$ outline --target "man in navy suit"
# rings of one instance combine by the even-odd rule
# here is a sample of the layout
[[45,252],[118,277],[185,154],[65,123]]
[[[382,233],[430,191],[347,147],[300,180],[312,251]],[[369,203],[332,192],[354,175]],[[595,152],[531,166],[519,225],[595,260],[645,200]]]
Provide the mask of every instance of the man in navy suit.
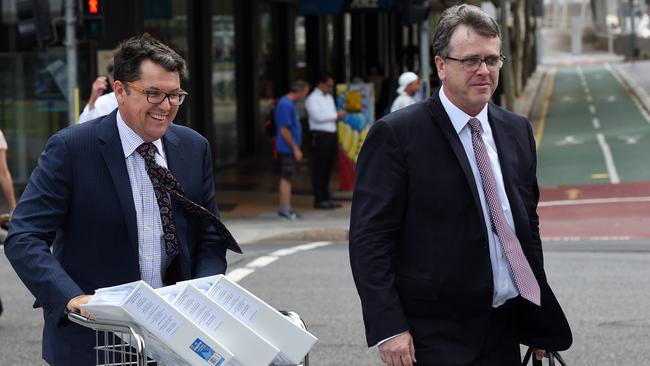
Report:
[[[87,316],[80,306],[87,302],[95,289],[143,279],[154,288],[192,278],[225,273],[227,242],[209,221],[190,215],[177,201],[171,199],[171,211],[158,201],[140,145],[155,146],[155,162],[160,166],[167,167],[180,183],[186,197],[217,215],[210,148],[207,140],[192,130],[172,123],[187,93],[179,87],[186,63],[175,51],[146,34],[122,42],[115,55],[114,88],[119,104],[117,109],[106,116],[61,130],[49,139],[15,211],[5,246],[6,255],[22,280],[36,298],[35,307],[41,307],[44,313],[43,358],[52,365],[94,365],[94,331],[68,322],[65,311],[75,311]],[[169,251],[167,229],[175,233],[176,241]]]
[[355,282],[361,299],[368,346],[377,346],[383,363],[395,366],[426,365],[518,366],[521,362],[519,344],[534,346],[538,359],[548,350],[563,350],[570,346],[572,339],[568,323],[546,280],[536,210],[539,194],[536,176],[536,149],[531,126],[526,119],[488,103],[498,83],[499,72],[503,62],[500,33],[497,23],[477,7],[458,4],[442,13],[432,41],[437,69],[442,85],[430,98],[383,117],[371,129],[359,155],[350,224],[350,259]]

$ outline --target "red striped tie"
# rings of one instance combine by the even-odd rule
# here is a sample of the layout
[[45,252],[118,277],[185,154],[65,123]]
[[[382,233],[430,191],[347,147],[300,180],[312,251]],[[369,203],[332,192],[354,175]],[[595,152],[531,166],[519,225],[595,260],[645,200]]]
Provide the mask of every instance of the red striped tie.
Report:
[[498,237],[509,264],[514,281],[522,297],[539,306],[540,304],[540,287],[528,262],[524,254],[520,243],[517,237],[507,222],[496,187],[496,182],[492,170],[488,154],[481,135],[481,125],[479,120],[475,118],[470,118],[469,123],[472,134],[472,143],[485,197],[488,204],[492,228]]

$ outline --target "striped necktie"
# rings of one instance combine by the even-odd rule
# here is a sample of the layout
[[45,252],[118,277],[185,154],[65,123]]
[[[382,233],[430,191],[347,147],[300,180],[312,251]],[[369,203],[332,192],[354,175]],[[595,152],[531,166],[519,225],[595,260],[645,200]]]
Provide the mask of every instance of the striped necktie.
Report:
[[522,298],[526,299],[539,306],[540,304],[540,288],[528,261],[524,254],[520,243],[516,235],[508,224],[502,208],[501,201],[499,197],[495,180],[486,148],[481,135],[481,125],[479,120],[475,118],[470,118],[469,123],[472,134],[472,143],[485,197],[488,205],[492,229],[498,237],[511,269],[511,273]]

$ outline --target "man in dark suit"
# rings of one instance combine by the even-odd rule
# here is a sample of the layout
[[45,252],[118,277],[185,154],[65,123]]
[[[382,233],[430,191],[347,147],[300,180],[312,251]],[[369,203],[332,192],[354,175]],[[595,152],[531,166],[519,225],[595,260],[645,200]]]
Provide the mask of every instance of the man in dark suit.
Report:
[[[36,299],[35,307],[42,307],[44,315],[43,358],[52,365],[92,365],[95,361],[94,351],[95,337],[92,330],[70,323],[65,316],[66,310],[88,315],[81,306],[89,300],[95,289],[143,279],[154,288],[192,278],[224,273],[226,269],[225,249],[240,249],[217,218],[212,164],[209,145],[206,139],[190,129],[171,124],[186,94],[179,86],[186,64],[178,54],[147,34],[123,41],[115,55],[114,88],[119,104],[118,109],[103,117],[61,130],[49,139],[15,211],[5,246],[6,255],[20,277]],[[193,202],[208,209],[200,216],[194,216]],[[161,182],[174,188],[164,191]]]
[[365,141],[358,159],[357,179],[353,199],[350,229],[350,259],[355,282],[361,299],[368,346],[378,346],[381,359],[388,365],[450,365],[515,366],[520,364],[520,343],[535,347],[538,359],[548,350],[563,350],[571,345],[571,331],[562,311],[546,281],[536,209],[539,195],[536,174],[536,150],[531,126],[526,119],[489,103],[503,62],[499,27],[495,21],[477,7],[459,4],[442,13],[433,38],[436,65],[443,84],[429,99],[388,115],[376,122]]

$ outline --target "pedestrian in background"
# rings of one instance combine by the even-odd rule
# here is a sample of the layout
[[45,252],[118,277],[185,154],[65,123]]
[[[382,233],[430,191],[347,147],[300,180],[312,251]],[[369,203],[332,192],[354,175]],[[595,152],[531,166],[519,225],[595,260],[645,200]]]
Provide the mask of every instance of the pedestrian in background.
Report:
[[192,129],[172,123],[187,94],[179,85],[185,69],[185,61],[168,46],[146,34],[123,41],[115,54],[115,92],[120,107],[104,117],[63,129],[49,139],[15,211],[4,248],[6,256],[23,282],[36,298],[36,306],[42,308],[44,317],[43,358],[51,365],[95,365],[95,332],[66,320],[66,310],[88,315],[81,306],[90,300],[94,289],[142,280],[155,288],[194,278],[224,273],[226,269],[226,248],[241,252],[230,234],[217,217],[211,151],[208,141]]
[[[8,213],[2,215],[0,219],[0,240],[3,244],[7,234],[6,230],[11,218],[13,212],[16,206],[16,202],[13,185],[13,180],[7,164],[7,156],[8,144],[2,131],[0,129],[0,186],[2,189],[5,199],[7,205]],[[0,316],[3,312],[3,308],[1,298],[0,301]]]
[[399,78],[399,86],[396,91],[397,91],[398,95],[393,102],[391,106],[390,113],[400,109],[410,105],[416,103],[414,97],[419,90],[420,86],[420,79],[415,73],[411,72],[406,72],[401,74]]
[[302,136],[302,129],[297,109],[294,103],[304,100],[309,90],[309,85],[304,81],[298,80],[293,82],[288,93],[280,99],[275,109],[275,120],[277,132],[277,139],[276,143],[280,168],[279,193],[279,202],[278,217],[289,220],[296,220],[298,217],[294,211],[291,203],[292,193],[292,180],[296,173],[296,162],[302,161],[303,155],[301,148]]
[[118,107],[118,102],[114,91],[103,95],[107,88],[112,88],[114,83],[113,71],[114,69],[113,60],[107,66],[107,74],[104,76],[98,76],[92,85],[91,94],[87,103],[79,117],[79,124],[108,114]]
[[382,83],[381,92],[378,97],[379,99],[377,108],[376,113],[378,119],[382,117],[390,112],[390,108],[393,102],[398,95],[397,90],[399,86],[399,78],[401,70],[398,65],[392,65],[390,69],[389,75],[384,79]]
[[329,185],[332,169],[337,157],[337,121],[345,116],[346,112],[337,110],[332,93],[334,86],[334,79],[330,74],[324,73],[319,79],[317,85],[305,101],[312,141],[312,183],[314,198],[314,209],[332,209],[342,207],[337,203],[332,201],[329,189]]
[[546,280],[536,208],[539,196],[536,174],[536,147],[529,120],[489,103],[503,63],[500,32],[497,22],[477,7],[465,4],[450,7],[442,13],[432,39],[435,61],[442,85],[428,100],[390,114],[376,122],[370,131],[359,155],[350,224],[350,257],[353,275],[361,301],[368,345],[377,347],[384,364],[397,366],[433,365],[521,366],[520,343],[535,347],[538,360],[549,350],[566,350],[573,341],[569,325]]

